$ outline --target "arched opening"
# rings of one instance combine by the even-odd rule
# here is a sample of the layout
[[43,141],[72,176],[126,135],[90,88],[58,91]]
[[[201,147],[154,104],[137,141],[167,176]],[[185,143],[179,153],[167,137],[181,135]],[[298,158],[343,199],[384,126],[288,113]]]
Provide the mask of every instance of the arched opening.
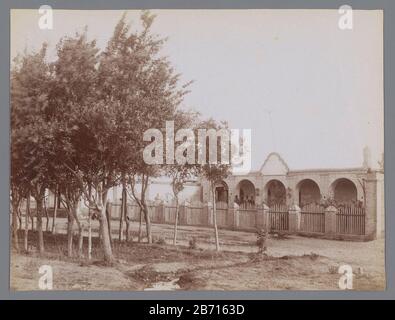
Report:
[[297,186],[299,199],[299,206],[302,207],[308,204],[310,204],[319,203],[321,199],[321,195],[320,190],[318,184],[314,181],[310,179],[305,179],[301,181],[300,181]]
[[237,185],[236,189],[236,193],[234,201],[236,203],[242,208],[250,208],[255,207],[256,197],[255,191],[255,187],[253,183],[250,181],[245,179],[241,181]]
[[267,183],[266,188],[266,194],[267,204],[268,206],[277,205],[285,205],[286,203],[286,189],[284,185],[281,181],[277,180],[272,180]]
[[332,185],[333,196],[336,203],[341,204],[356,204],[357,202],[357,189],[354,183],[350,180],[345,178],[341,178],[333,182]]
[[223,181],[222,181],[215,186],[215,199],[217,204],[222,204],[225,206],[227,206],[228,202],[228,195],[229,193],[227,184]]

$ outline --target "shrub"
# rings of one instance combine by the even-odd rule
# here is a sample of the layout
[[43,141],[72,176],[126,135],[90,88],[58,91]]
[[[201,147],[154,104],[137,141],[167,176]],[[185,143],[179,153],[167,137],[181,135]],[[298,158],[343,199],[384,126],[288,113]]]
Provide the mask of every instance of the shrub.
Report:
[[196,237],[192,237],[189,241],[189,249],[196,249],[198,248],[197,243],[197,239]]
[[165,239],[162,237],[158,237],[156,241],[154,242],[157,244],[161,245],[165,245],[166,243]]
[[286,231],[282,231],[281,230],[277,231],[272,231],[271,233],[274,239],[281,240],[289,239],[289,236],[287,232]]
[[266,230],[262,229],[258,229],[256,232],[257,237],[256,244],[258,248],[258,253],[262,254],[266,254],[267,248],[267,234]]

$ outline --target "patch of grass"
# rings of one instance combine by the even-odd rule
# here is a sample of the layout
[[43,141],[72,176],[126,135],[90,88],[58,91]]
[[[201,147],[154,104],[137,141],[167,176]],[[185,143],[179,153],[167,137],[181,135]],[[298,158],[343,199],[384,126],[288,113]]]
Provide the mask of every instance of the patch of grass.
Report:
[[154,244],[155,243],[159,245],[166,245],[166,241],[164,237],[158,237],[154,240]]
[[196,288],[204,286],[203,285],[203,281],[202,279],[197,277],[194,273],[190,272],[188,272],[179,276],[179,280],[175,283],[179,285],[181,289],[186,290],[192,290]]
[[252,253],[250,257],[251,262],[256,263],[262,262],[263,261],[270,260],[268,259],[272,258],[265,253]]
[[126,273],[127,276],[133,279],[144,283],[147,285],[149,285],[156,282],[163,281],[168,281],[172,279],[172,274],[166,273],[157,272],[151,265],[146,265],[141,268],[135,271]]
[[271,238],[278,240],[285,240],[290,239],[289,234],[287,232],[281,231],[272,231],[271,234]]
[[321,256],[313,252],[309,253],[311,254],[304,254],[303,257],[307,257],[314,261],[318,259],[318,258]]

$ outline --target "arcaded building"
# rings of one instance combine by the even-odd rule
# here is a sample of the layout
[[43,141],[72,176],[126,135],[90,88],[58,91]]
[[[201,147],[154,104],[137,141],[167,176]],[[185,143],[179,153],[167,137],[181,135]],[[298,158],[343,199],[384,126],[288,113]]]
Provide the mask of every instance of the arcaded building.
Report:
[[[230,207],[236,207],[240,210],[250,210],[264,206],[268,207],[279,206],[286,208],[295,208],[302,211],[312,205],[341,208],[338,220],[342,219],[341,214],[353,214],[353,209],[363,211],[363,233],[371,237],[382,237],[384,232],[384,174],[383,169],[371,169],[365,155],[364,165],[356,168],[316,169],[294,170],[289,168],[285,160],[277,153],[271,153],[266,159],[260,169],[245,175],[234,175],[230,176],[216,186],[216,202],[224,204]],[[202,202],[211,202],[208,181],[202,181]]]

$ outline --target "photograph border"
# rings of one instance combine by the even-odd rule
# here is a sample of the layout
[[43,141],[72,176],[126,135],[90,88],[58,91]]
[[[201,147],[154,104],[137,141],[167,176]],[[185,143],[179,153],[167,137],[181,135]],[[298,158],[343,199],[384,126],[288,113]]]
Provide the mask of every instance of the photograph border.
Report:
[[[395,123],[395,93],[391,86],[394,82],[395,48],[393,33],[395,26],[394,20],[395,2],[381,0],[375,1],[355,1],[348,0],[343,1],[325,0],[320,1],[302,0],[275,0],[270,1],[248,0],[241,1],[231,0],[203,0],[197,1],[165,0],[114,0],[110,2],[103,0],[82,1],[68,0],[19,0],[15,1],[4,0],[0,1],[0,43],[2,43],[0,58],[0,132],[1,159],[0,166],[1,181],[0,186],[0,204],[1,208],[0,223],[0,299],[4,300],[13,299],[123,299],[144,300],[163,299],[161,300],[212,299],[233,300],[294,299],[395,299],[395,214],[391,208],[395,208],[395,197],[391,197],[395,189],[395,160],[394,142],[395,138],[395,127],[391,124]],[[385,254],[386,290],[377,292],[369,291],[255,291],[170,291],[163,292],[111,291],[40,291],[14,292],[9,290],[10,284],[10,228],[9,211],[10,137],[10,102],[9,98],[10,90],[10,9],[37,9],[42,5],[49,5],[54,9],[121,10],[128,9],[271,9],[337,9],[343,5],[349,5],[354,9],[370,9],[383,10],[384,22],[384,82],[385,176]]]

